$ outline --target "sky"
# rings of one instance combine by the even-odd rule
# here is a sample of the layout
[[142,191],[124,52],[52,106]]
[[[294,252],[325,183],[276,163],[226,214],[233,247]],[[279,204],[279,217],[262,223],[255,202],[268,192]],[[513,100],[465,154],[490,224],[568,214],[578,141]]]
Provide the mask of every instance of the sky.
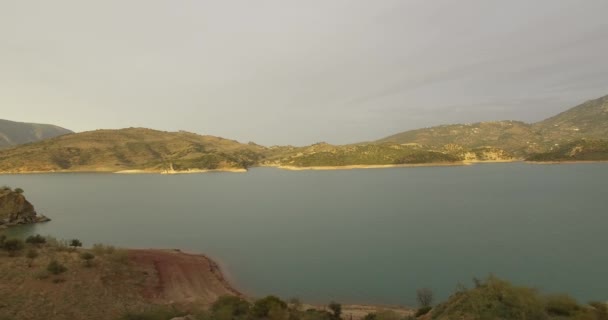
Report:
[[69,0],[0,0],[0,118],[16,121],[50,123],[78,131],[106,128],[145,127],[170,131],[183,130],[269,145],[304,145],[323,141],[339,144],[373,140],[402,131],[441,124],[501,120],[538,121],[587,100],[608,95],[608,0],[254,0],[163,0]]

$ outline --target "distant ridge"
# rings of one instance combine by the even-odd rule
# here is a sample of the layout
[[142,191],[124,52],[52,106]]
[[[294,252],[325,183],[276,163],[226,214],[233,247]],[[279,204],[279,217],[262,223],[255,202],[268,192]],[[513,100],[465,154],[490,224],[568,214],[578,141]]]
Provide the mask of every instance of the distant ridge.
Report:
[[272,166],[298,170],[302,168],[321,169],[402,166],[432,164],[460,164],[480,162],[503,162],[527,160],[541,162],[588,161],[608,161],[608,96],[597,99],[588,101],[548,119],[532,124],[516,121],[501,121],[446,125],[403,132],[373,142],[347,145],[334,145],[319,143],[304,147],[282,146],[264,147],[251,142],[246,144],[223,138],[186,132],[168,132],[142,128],[130,128],[114,130],[99,130],[63,135],[35,142],[48,136],[69,133],[71,131],[54,126],[23,124],[6,121],[1,122],[12,137],[21,132],[21,140],[14,138],[5,138],[4,145],[33,142],[0,151],[0,173],[49,172],[110,172],[139,173],[146,172],[169,173],[217,171],[243,171],[252,166]]
[[457,144],[467,148],[490,147],[500,148],[520,156],[549,151],[556,145],[569,143],[582,139],[608,139],[608,95],[603,97],[582,103],[557,115],[536,123],[530,124],[519,121],[505,121],[483,122],[471,124],[461,124],[445,125],[402,132],[377,140],[376,143],[396,143],[400,144],[413,143],[435,147],[440,147],[447,144]]
[[6,148],[14,146],[38,141],[62,135],[73,133],[73,131],[54,125],[18,122],[0,119],[0,149]]
[[212,170],[242,170],[257,162],[265,148],[252,144],[242,144],[236,141],[212,136],[204,136],[187,132],[168,132],[142,128],[127,128],[115,130],[97,130],[61,136],[5,150],[0,151],[0,172],[10,173],[31,172],[63,172],[67,171],[116,172],[152,172],[171,173]]

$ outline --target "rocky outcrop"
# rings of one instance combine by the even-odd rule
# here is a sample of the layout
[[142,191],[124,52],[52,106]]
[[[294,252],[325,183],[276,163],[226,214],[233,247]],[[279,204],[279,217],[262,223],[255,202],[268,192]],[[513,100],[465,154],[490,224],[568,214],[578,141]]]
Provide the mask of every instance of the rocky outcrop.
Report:
[[24,196],[21,190],[14,191],[8,188],[2,188],[0,191],[0,228],[16,225],[48,221],[49,219],[42,215],[38,215],[33,206]]

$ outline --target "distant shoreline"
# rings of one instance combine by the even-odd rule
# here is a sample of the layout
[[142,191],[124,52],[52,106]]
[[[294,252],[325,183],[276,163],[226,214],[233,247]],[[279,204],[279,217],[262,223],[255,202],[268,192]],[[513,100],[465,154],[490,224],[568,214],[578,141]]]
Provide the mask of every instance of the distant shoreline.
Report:
[[420,167],[435,167],[458,166],[465,166],[477,164],[490,163],[505,163],[520,162],[523,160],[516,159],[512,160],[508,160],[470,161],[448,162],[423,163],[411,164],[398,164],[376,165],[358,165],[336,166],[312,166],[308,167],[288,166],[269,166],[285,170],[295,171],[314,170],[341,170],[364,169],[372,169],[395,168]]
[[[291,171],[320,171],[343,170],[370,169],[401,168],[428,167],[439,167],[466,166],[478,164],[513,163],[517,162],[526,164],[539,165],[581,164],[600,163],[608,163],[608,160],[600,160],[558,161],[529,161],[521,159],[515,159],[511,160],[495,160],[481,161],[477,160],[469,161],[407,164],[366,165],[327,166],[313,166],[307,167],[276,165],[266,165],[254,166],[251,168],[274,168]],[[39,174],[68,173],[84,173],[117,174],[125,175],[136,174],[148,174],[171,175],[207,173],[246,173],[250,170],[243,168],[224,168],[222,169],[196,169],[164,171],[143,169],[131,169],[115,171],[102,169],[98,170],[61,170],[39,171],[16,171],[0,172],[0,175]]]

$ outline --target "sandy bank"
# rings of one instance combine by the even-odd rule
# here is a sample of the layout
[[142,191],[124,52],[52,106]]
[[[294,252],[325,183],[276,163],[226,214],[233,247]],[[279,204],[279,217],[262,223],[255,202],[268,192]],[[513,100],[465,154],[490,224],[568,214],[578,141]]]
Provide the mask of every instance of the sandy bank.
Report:
[[359,165],[337,166],[313,166],[309,167],[287,166],[275,166],[280,169],[296,171],[309,170],[341,170],[364,169],[373,169],[392,168],[415,167],[429,167],[452,166],[458,166],[469,165],[473,163],[459,162],[451,162],[447,163],[435,163],[413,164],[386,165]]

